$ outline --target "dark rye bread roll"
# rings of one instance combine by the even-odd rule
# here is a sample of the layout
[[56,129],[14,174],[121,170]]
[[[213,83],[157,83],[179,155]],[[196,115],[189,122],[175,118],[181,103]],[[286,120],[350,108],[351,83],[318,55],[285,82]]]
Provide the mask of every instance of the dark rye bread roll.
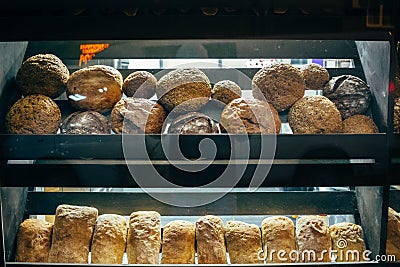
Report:
[[333,102],[324,96],[316,95],[311,96],[306,96],[296,102],[290,109],[288,117],[289,124],[294,134],[308,134],[331,133],[339,133],[342,129],[342,119],[340,113]]
[[207,76],[200,70],[196,68],[179,68],[168,73],[159,79],[157,83],[156,92],[159,101],[167,111],[172,111],[174,108],[174,112],[182,113],[190,111],[197,111],[207,103],[211,95],[211,85]]
[[222,102],[226,104],[227,104],[233,100],[241,97],[242,95],[241,88],[235,82],[228,80],[224,80],[217,82],[213,87],[213,88],[211,92],[211,98]]
[[116,69],[112,67],[103,65],[93,65],[73,72],[70,77],[67,84],[67,95],[71,106],[78,110],[90,110],[104,113],[112,109],[115,104],[122,98],[122,87],[123,79],[121,73]]
[[199,134],[216,133],[220,133],[217,124],[208,116],[202,113],[198,112],[189,112],[191,113],[181,115],[175,118],[171,123],[168,129],[168,133],[185,134]]
[[52,54],[39,54],[31,57],[24,61],[16,76],[16,83],[17,87],[24,96],[35,94],[40,94],[48,96],[51,98],[56,98],[66,91],[66,86],[69,76],[69,70],[59,58]]
[[301,74],[305,82],[306,88],[308,89],[317,90],[321,90],[330,79],[330,76],[328,71],[320,65],[315,63],[311,63],[306,65],[301,69]]
[[93,111],[78,111],[71,114],[63,120],[60,129],[61,134],[111,134],[111,129],[108,119],[103,115],[97,112]]
[[281,121],[277,111],[273,106],[264,101],[253,99],[248,99],[238,98],[230,102],[223,110],[221,114],[220,125],[221,129],[229,133],[239,134],[243,134],[247,133],[252,134],[273,134],[280,133]]
[[373,120],[371,118],[364,115],[354,115],[350,117],[349,117],[343,121],[343,125],[342,130],[343,133],[367,134],[377,133],[379,132],[377,127]]
[[29,95],[18,100],[11,108],[7,114],[6,119],[6,126],[7,132],[15,134],[56,134],[59,128],[61,120],[61,111],[57,105],[50,97],[42,95]]
[[284,111],[293,105],[296,101],[304,96],[305,90],[305,83],[303,78],[299,69],[289,64],[278,63],[260,69],[254,76],[252,80],[252,91],[254,98],[264,100],[263,98],[274,106],[279,111]]
[[167,115],[164,109],[160,104],[144,98],[133,98],[129,97],[120,100],[114,107],[111,113],[110,120],[112,130],[118,134],[138,134],[142,133],[149,134],[160,134],[162,131],[163,125]]
[[323,95],[330,99],[336,106],[340,112],[343,119],[345,119],[351,116],[359,114],[364,114],[368,109],[371,98],[371,92],[369,87],[364,81],[357,77],[350,75],[343,75],[334,77],[327,83],[323,89]]
[[126,77],[122,86],[122,89],[125,95],[129,97],[144,98],[148,99],[152,97],[155,93],[156,86],[157,80],[155,76],[149,72],[145,71],[135,71]]

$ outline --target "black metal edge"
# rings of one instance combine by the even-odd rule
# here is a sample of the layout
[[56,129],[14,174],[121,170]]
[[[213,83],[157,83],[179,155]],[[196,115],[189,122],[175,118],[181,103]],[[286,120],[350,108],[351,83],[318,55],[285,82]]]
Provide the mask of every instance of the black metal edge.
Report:
[[389,207],[390,207],[397,211],[400,211],[400,190],[396,189],[392,190],[390,190],[389,199]]
[[[5,262],[6,262],[6,258],[5,243],[3,221],[4,223],[3,215],[3,211],[2,213],[3,208],[2,199],[2,194],[0,189],[0,250],[1,254],[0,263],[1,263],[3,267]],[[1,181],[0,183],[1,185]]]

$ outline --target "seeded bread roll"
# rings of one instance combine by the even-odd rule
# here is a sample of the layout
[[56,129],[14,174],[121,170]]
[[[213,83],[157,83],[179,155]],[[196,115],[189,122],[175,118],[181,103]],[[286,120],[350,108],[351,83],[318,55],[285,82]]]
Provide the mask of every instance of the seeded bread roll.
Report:
[[284,111],[290,107],[298,100],[304,96],[305,90],[305,83],[303,78],[299,69],[289,64],[284,64],[278,63],[260,69],[254,76],[252,80],[252,90],[253,96],[257,99],[263,100],[263,98],[270,103],[279,111]]
[[198,264],[227,264],[226,249],[224,235],[224,226],[222,221],[219,217],[211,215],[206,215],[198,219],[196,223],[196,240],[197,248]]
[[122,89],[126,96],[131,97],[140,98],[144,98],[148,99],[154,96],[157,80],[154,75],[146,71],[135,71],[126,77],[122,86]]
[[[294,230],[295,231],[294,225],[291,219],[287,217],[283,216],[273,216],[267,218],[262,221],[262,236],[264,251],[266,253],[265,258],[267,263],[285,263],[296,262],[291,255],[292,252],[297,250],[296,246]],[[286,253],[283,255],[278,254],[279,251],[283,251]]]
[[179,220],[175,220],[165,225],[163,229],[162,255],[161,264],[195,264],[195,225],[190,222]]
[[158,98],[160,102],[168,112],[174,109],[174,112],[183,113],[190,111],[197,111],[207,103],[211,95],[211,86],[208,77],[200,70],[196,68],[181,68],[172,71],[160,78],[157,83],[156,92]]
[[321,65],[313,63],[312,63],[305,65],[301,70],[301,74],[305,82],[306,87],[307,89],[318,90],[322,90],[325,85],[330,79],[329,72],[324,68]]
[[[400,133],[400,97],[396,98],[395,97],[394,110],[394,132],[396,133]],[[399,90],[400,92],[400,89]]]
[[98,217],[96,223],[94,230],[91,248],[91,264],[122,264],[124,252],[125,252],[127,231],[127,225],[126,220],[123,216],[112,214],[103,214]]
[[343,75],[341,76],[333,77],[325,86],[323,90],[323,95],[329,98],[336,106],[340,112],[343,119],[345,119],[351,116],[359,114],[364,114],[368,109],[371,97],[371,92],[369,87],[364,81],[357,77],[350,75]]
[[275,108],[267,103],[267,102],[255,99],[248,99],[238,98],[230,102],[223,110],[221,114],[220,127],[229,133],[240,134],[250,133],[248,134],[274,134],[280,132],[281,122],[280,118]]
[[163,107],[159,104],[150,100],[142,98],[123,98],[114,107],[111,113],[110,120],[112,130],[116,133],[121,134],[138,134],[142,133],[151,134],[160,134],[162,130],[164,122],[167,116],[167,115]]
[[241,88],[235,82],[228,80],[224,80],[217,82],[213,87],[213,88],[211,92],[211,98],[222,102],[226,104],[227,104],[233,100],[241,97],[242,95]]
[[16,76],[16,85],[24,96],[36,94],[40,94],[48,96],[51,98],[56,98],[66,91],[66,86],[69,76],[69,70],[58,57],[52,54],[39,54],[29,58],[25,61],[23,63]]
[[159,264],[159,254],[161,246],[161,230],[160,213],[153,211],[139,211],[131,213],[130,217],[126,251],[129,264]]
[[53,224],[51,223],[36,219],[26,219],[20,224],[17,236],[16,261],[19,262],[47,262],[50,250],[51,244],[51,240]]
[[305,96],[294,104],[291,108],[288,116],[289,124],[294,134],[307,134],[330,133],[339,133],[342,129],[342,119],[340,113],[333,102],[324,96],[316,95],[311,96]]
[[353,115],[343,121],[343,127],[342,132],[344,133],[348,133],[365,134],[378,133],[378,129],[376,125],[372,119],[364,115]]
[[250,224],[238,221],[228,221],[226,226],[225,231],[226,244],[231,264],[263,264],[262,253],[261,233],[258,225]]
[[[337,251],[336,256],[336,262],[355,262],[364,261],[363,254],[366,249],[364,241],[363,232],[361,226],[351,223],[343,222],[345,223],[340,223],[330,226],[329,229],[332,241],[332,249]],[[356,251],[359,253],[352,253]]]
[[396,261],[400,261],[400,216],[397,211],[389,207],[388,214],[387,234],[386,249],[386,254],[389,255],[395,255],[396,259]]
[[61,121],[61,111],[57,105],[50,97],[42,95],[30,95],[18,100],[10,109],[6,117],[6,126],[7,132],[15,134],[54,134],[58,131]]
[[71,106],[78,110],[89,110],[104,113],[112,109],[115,104],[122,98],[122,87],[123,79],[121,73],[116,69],[112,67],[103,65],[94,65],[76,71],[72,73],[67,83],[67,95]]
[[[300,262],[331,262],[329,253],[332,248],[332,243],[328,225],[320,218],[317,216],[303,216],[297,220],[296,225],[296,241],[298,249]],[[307,251],[314,251],[310,255]]]
[[78,111],[71,114],[63,120],[60,129],[61,134],[110,134],[111,130],[108,120],[105,116],[97,112],[93,111]]
[[191,113],[184,114],[177,117],[172,121],[168,129],[168,133],[185,134],[199,134],[216,133],[220,133],[217,124],[208,116],[202,113],[196,112],[189,112]]
[[55,220],[53,229],[52,244],[48,261],[56,263],[88,263],[89,250],[94,227],[98,214],[98,210],[92,207],[65,205],[59,205],[56,210]]

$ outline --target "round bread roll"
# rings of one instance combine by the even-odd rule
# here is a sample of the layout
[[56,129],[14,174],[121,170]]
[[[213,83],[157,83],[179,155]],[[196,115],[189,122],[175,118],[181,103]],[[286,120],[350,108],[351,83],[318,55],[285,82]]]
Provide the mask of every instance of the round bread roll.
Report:
[[191,113],[181,115],[175,118],[172,122],[168,129],[168,133],[187,134],[201,134],[216,133],[220,133],[217,124],[208,116],[202,113],[198,112],[189,112]]
[[359,114],[364,114],[368,109],[371,97],[371,92],[369,87],[364,81],[357,77],[350,75],[340,75],[342,76],[333,77],[325,86],[323,90],[323,95],[327,97],[332,101],[333,101],[340,112],[343,119],[345,119],[351,116]]
[[125,95],[129,97],[145,98],[150,99],[155,93],[155,91],[157,80],[154,75],[146,71],[135,71],[126,77],[122,86],[122,89]]
[[330,133],[339,133],[342,129],[342,119],[340,113],[334,103],[324,96],[316,95],[311,96],[306,96],[296,102],[291,108],[288,116],[289,124],[294,134],[307,134]]
[[17,87],[24,96],[35,94],[40,94],[48,96],[51,98],[56,98],[66,91],[66,86],[69,76],[69,70],[58,57],[52,54],[39,54],[29,58],[25,61],[23,63],[16,76],[16,83]]
[[122,88],[123,79],[121,73],[116,69],[112,67],[103,65],[93,65],[73,72],[70,77],[67,84],[67,96],[72,107],[79,110],[90,110],[104,113],[112,109],[115,104],[122,98]]
[[228,80],[224,80],[217,82],[213,87],[213,88],[211,92],[211,98],[222,102],[226,104],[227,104],[233,100],[241,97],[242,95],[241,88],[235,82]]
[[323,89],[324,85],[330,80],[330,76],[328,71],[320,65],[315,63],[311,63],[306,65],[301,69],[301,74],[305,82],[306,88],[309,89],[315,90],[319,90]]
[[264,100],[263,97],[279,111],[284,111],[293,105],[296,101],[304,96],[305,90],[305,83],[303,78],[299,69],[289,64],[284,64],[278,63],[260,69],[254,76],[252,80],[252,90],[253,96],[257,99]]
[[110,117],[111,127],[114,132],[118,134],[139,134],[143,133],[148,134],[160,134],[167,115],[163,107],[159,104],[150,100],[142,98],[123,98],[114,106]]
[[372,119],[371,118],[364,115],[355,115],[348,118],[343,121],[343,127],[342,129],[343,133],[367,134],[374,133],[378,133],[378,129],[376,125]]
[[29,95],[18,100],[10,109],[6,117],[6,128],[9,133],[18,134],[56,134],[59,128],[61,120],[61,111],[57,105],[49,96],[39,95]]
[[396,133],[400,133],[400,97],[396,98],[395,97],[394,110],[394,132]]
[[279,115],[275,108],[267,102],[255,99],[248,99],[238,98],[230,102],[223,110],[221,114],[220,125],[221,129],[229,133],[238,134],[248,133],[251,134],[274,134],[280,132],[281,122]]
[[108,120],[105,116],[97,112],[93,111],[78,111],[71,114],[63,120],[60,129],[61,134],[110,134],[111,130]]
[[182,113],[192,111],[197,111],[207,103],[211,95],[211,86],[208,77],[200,70],[196,68],[181,68],[172,71],[161,77],[157,83],[156,92],[158,99],[167,111],[174,109],[174,112]]

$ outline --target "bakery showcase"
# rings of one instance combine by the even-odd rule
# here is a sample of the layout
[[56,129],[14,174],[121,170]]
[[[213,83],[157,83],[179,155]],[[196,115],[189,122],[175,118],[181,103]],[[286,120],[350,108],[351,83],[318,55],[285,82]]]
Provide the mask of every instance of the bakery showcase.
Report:
[[[114,6],[94,6],[85,0],[79,8],[74,4],[46,6],[44,1],[21,8],[12,3],[5,4],[0,19],[6,27],[0,41],[0,110],[1,266],[55,266],[71,264],[75,266],[129,264],[139,265],[214,264],[225,266],[232,264],[259,265],[315,265],[396,266],[400,260],[400,197],[398,171],[400,166],[399,111],[399,24],[394,14],[400,5],[391,1],[381,5],[377,14],[375,1],[271,1],[219,3],[214,7],[210,1],[196,1],[186,6],[179,1],[139,1],[135,7],[117,0]],[[71,31],[59,32],[54,29],[68,25]],[[15,32],[7,28],[14,23]],[[318,19],[320,25],[311,24]]]

